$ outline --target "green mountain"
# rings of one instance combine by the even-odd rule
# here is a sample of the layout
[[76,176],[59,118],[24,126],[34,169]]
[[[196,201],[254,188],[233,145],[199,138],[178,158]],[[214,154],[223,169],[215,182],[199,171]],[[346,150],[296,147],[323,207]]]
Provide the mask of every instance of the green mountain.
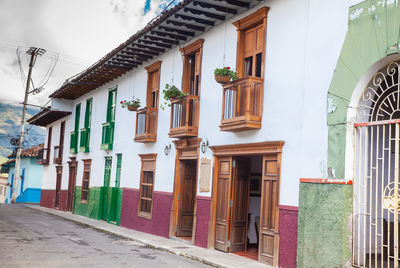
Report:
[[[5,103],[0,103],[0,156],[5,157],[10,154],[15,150],[15,146],[11,144],[11,138],[18,138],[19,131],[22,111],[22,105],[12,105]],[[45,129],[43,128],[26,124],[25,127],[25,135],[23,143],[23,148],[27,148],[44,142],[45,136]],[[40,111],[38,109],[27,108],[27,113],[26,120]]]

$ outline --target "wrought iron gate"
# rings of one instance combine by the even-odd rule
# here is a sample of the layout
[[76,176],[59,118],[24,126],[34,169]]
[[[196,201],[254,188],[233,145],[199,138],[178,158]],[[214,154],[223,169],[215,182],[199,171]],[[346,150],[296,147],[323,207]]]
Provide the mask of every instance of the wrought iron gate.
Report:
[[400,199],[400,187],[399,183],[400,167],[400,83],[399,63],[393,62],[381,70],[371,79],[362,96],[358,109],[358,123],[354,124],[355,129],[354,152],[354,181],[353,226],[353,265],[357,267],[391,267],[396,268],[400,267],[399,227]]
[[400,139],[399,135],[400,127],[400,122],[390,123],[386,124],[384,122],[379,122],[356,124],[356,145],[354,193],[353,220],[353,264],[359,267],[399,267],[399,208],[399,157]]

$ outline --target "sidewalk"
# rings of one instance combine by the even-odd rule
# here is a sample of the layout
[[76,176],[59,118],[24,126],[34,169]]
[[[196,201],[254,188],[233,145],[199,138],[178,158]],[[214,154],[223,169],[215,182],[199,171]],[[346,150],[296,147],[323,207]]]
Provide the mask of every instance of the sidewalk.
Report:
[[205,263],[212,266],[226,268],[244,267],[249,268],[272,268],[272,266],[266,265],[256,261],[243,257],[228,253],[225,253],[215,250],[201,248],[187,243],[153,235],[137,231],[114,225],[106,223],[107,222],[92,219],[62,211],[42,207],[35,205],[27,205],[28,208],[34,209],[82,224],[86,225],[99,230],[114,234],[118,236],[133,240],[142,243],[146,246],[157,249],[166,251],[170,253],[178,255]]

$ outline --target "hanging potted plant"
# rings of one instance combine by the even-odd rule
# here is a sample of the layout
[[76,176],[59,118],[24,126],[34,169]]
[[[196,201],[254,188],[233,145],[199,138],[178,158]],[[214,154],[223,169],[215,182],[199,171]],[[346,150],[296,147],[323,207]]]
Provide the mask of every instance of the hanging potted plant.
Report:
[[129,111],[136,111],[140,106],[140,99],[138,98],[134,98],[130,101],[128,101],[124,100],[120,102],[122,108],[123,108],[127,107]]
[[[187,95],[187,93],[184,93],[180,90],[174,85],[165,84],[165,88],[163,91],[164,105],[166,105],[170,108],[171,104],[170,102],[176,99],[179,99]],[[161,109],[165,110],[165,106],[161,105]]]
[[229,67],[224,67],[222,68],[216,68],[214,71],[215,78],[216,82],[221,83],[219,84],[224,84],[228,83],[232,80],[233,81],[237,79],[237,73],[234,71]]

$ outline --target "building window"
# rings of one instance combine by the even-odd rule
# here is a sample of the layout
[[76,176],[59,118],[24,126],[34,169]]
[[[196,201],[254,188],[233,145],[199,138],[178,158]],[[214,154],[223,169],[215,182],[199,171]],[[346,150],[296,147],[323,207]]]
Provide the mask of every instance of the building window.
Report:
[[154,184],[154,179],[156,158],[157,154],[143,154],[138,156],[142,157],[141,158],[141,175],[139,197],[138,216],[150,219],[152,218],[153,196]]
[[269,8],[263,7],[252,14],[233,23],[237,28],[238,35],[237,48],[237,65],[236,67],[239,79],[223,85],[223,103],[220,129],[224,131],[229,131],[234,132],[261,128],[263,105],[264,75],[264,69],[266,38],[267,15]]
[[79,129],[80,113],[81,105],[80,103],[76,105],[75,112],[75,122],[74,129],[71,133],[70,138],[70,153],[75,154],[78,152],[78,145]]
[[90,132],[91,119],[92,103],[92,98],[86,100],[85,117],[84,126],[85,127],[80,130],[80,151],[83,152],[89,152]]
[[89,199],[89,185],[90,181],[91,163],[91,159],[84,159],[83,162],[84,167],[83,170],[82,184],[81,195],[81,202],[83,203],[87,203]]
[[112,150],[113,146],[114,129],[115,125],[116,102],[117,88],[118,87],[113,87],[115,88],[110,89],[108,93],[108,98],[107,111],[106,122],[102,124],[102,138],[101,149],[104,150]]
[[157,138],[157,127],[158,115],[159,95],[160,81],[161,61],[157,61],[151,65],[146,67],[145,68],[148,74],[146,100],[146,107],[137,110],[136,115],[136,123],[135,142],[147,143],[151,142],[155,142]]

